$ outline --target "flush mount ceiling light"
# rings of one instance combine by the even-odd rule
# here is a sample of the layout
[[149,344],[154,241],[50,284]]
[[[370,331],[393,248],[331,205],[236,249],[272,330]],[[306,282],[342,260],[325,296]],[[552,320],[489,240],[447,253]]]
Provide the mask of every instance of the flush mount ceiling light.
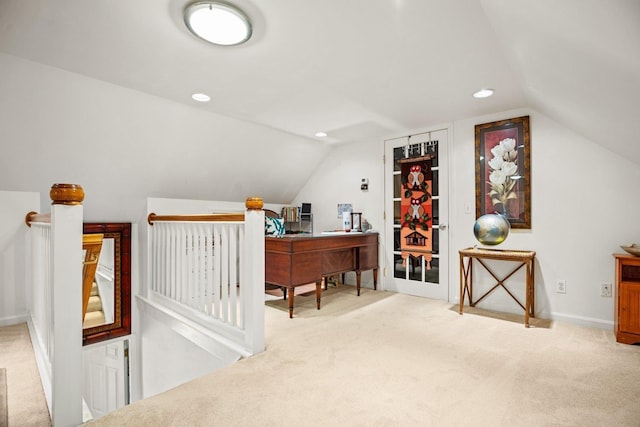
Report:
[[491,96],[494,94],[494,90],[489,88],[484,88],[486,89],[482,89],[474,93],[473,96],[475,98],[486,98]]
[[323,132],[319,132],[315,133],[315,136],[318,137],[326,137],[327,135],[327,133]]
[[241,10],[230,4],[216,1],[201,1],[190,4],[186,7],[184,13],[184,20],[186,25],[193,34],[206,41],[214,44],[228,46],[238,45],[245,42],[251,37],[252,33],[251,23],[248,18]]

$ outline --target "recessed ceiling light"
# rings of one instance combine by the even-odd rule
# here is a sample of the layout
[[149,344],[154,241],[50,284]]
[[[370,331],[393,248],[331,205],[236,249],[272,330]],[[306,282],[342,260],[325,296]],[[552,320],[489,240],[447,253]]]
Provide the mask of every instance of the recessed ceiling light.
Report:
[[252,36],[252,31],[251,24],[248,18],[241,10],[230,4],[222,2],[212,1],[199,1],[186,6],[184,13],[184,20],[186,25],[193,34],[202,39],[213,44],[229,46],[236,45],[246,42]]
[[474,93],[473,96],[475,98],[486,98],[491,96],[494,94],[494,90],[489,88],[484,88],[486,89],[482,89]]
[[315,136],[318,137],[326,137],[327,135],[327,133],[323,132],[319,132],[315,133]]
[[210,96],[207,95],[203,93],[195,93],[191,96],[195,101],[202,102],[208,102],[211,100]]

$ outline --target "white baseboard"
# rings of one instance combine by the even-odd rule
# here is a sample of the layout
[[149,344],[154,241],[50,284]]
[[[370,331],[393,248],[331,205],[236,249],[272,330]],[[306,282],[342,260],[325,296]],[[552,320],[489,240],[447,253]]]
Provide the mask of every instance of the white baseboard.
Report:
[[[609,330],[613,331],[614,325],[614,321],[563,313],[542,311],[544,312],[536,312],[536,317],[538,318],[545,319],[582,326],[605,330]],[[495,311],[516,314],[523,314],[523,310],[518,310],[518,307],[508,307],[497,304],[487,305],[480,304],[475,307]],[[459,304],[459,297],[455,297],[450,303],[457,305]],[[465,307],[467,304],[467,300],[465,297]]]
[[613,331],[614,327],[614,321],[600,319],[581,316],[572,315],[563,313],[558,313],[554,312],[550,314],[551,320],[559,321],[578,325],[583,326],[605,330],[609,330]]
[[8,326],[27,322],[29,317],[27,313],[19,315],[8,316],[1,318],[0,319],[0,327],[3,326]]

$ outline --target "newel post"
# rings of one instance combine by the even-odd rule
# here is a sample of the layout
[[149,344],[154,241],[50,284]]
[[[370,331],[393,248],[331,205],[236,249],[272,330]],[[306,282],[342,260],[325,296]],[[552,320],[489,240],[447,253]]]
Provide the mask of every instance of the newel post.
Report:
[[51,187],[50,196],[52,201],[51,218],[52,284],[53,288],[52,303],[52,314],[53,318],[52,333],[54,346],[51,361],[51,414],[53,426],[76,426],[82,424],[82,262],[83,208],[84,192],[81,186],[73,184],[55,184]]
[[253,355],[264,351],[265,345],[264,294],[265,265],[264,240],[264,221],[263,200],[258,197],[250,197],[246,199],[245,226],[244,260],[244,277],[241,290],[244,286],[243,298],[246,298],[245,313],[246,344]]

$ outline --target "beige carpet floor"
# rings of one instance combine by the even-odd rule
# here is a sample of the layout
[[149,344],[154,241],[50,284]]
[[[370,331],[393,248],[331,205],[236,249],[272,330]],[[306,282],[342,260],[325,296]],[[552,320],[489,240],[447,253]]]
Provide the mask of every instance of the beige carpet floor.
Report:
[[0,367],[6,368],[7,386],[8,420],[8,427],[47,427],[51,425],[49,414],[38,372],[26,322],[19,324],[0,328]]
[[267,302],[267,348],[265,352],[151,398],[138,402],[90,423],[92,427],[105,426],[640,426],[640,347],[616,343],[612,332],[538,320],[528,329],[524,328],[521,316],[497,316],[477,310],[460,315],[449,303],[365,289],[358,298],[352,286],[340,286],[324,293],[322,310],[315,310],[315,296],[296,297],[295,319],[288,319],[285,301],[278,298]]

